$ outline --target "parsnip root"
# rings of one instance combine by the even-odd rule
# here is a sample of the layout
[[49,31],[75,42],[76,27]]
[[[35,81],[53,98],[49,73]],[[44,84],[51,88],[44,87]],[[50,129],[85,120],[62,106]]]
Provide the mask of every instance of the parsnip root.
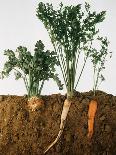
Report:
[[44,154],[48,152],[50,149],[50,148],[54,146],[60,138],[63,132],[63,131],[65,124],[68,112],[71,105],[71,101],[67,99],[66,99],[64,103],[62,112],[61,117],[60,129],[58,134],[56,138],[49,146],[45,151]]
[[93,100],[92,99],[89,105],[88,116],[88,132],[87,136],[90,140],[91,139],[94,131],[94,122],[95,116],[97,109],[97,101]]

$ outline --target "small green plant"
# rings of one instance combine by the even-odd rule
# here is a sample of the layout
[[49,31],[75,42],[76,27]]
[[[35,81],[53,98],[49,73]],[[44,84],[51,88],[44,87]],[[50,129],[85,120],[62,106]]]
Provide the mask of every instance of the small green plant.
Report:
[[100,41],[100,47],[101,49],[92,48],[91,53],[90,55],[93,66],[93,71],[94,69],[93,74],[94,83],[93,86],[93,92],[95,97],[95,93],[98,88],[100,85],[105,79],[103,75],[103,73],[102,73],[105,68],[105,63],[107,60],[108,55],[110,55],[110,59],[111,57],[111,52],[108,52],[108,48],[109,42],[105,36],[105,38],[97,36],[99,37],[97,39],[99,43]]
[[[91,139],[94,132],[94,122],[95,116],[97,109],[98,103],[95,97],[96,93],[96,91],[101,83],[105,80],[104,75],[103,77],[103,73],[102,73],[105,68],[105,63],[107,59],[107,55],[108,57],[109,53],[111,58],[111,52],[108,52],[108,47],[109,43],[106,37],[105,38],[101,37],[98,36],[96,39],[97,44],[97,48],[93,48],[92,46],[90,56],[93,66],[93,80],[94,78],[93,87],[93,93],[94,98],[90,101],[89,105],[88,114],[88,132],[87,136],[90,140]],[[99,45],[100,43],[100,47]]]
[[[48,148],[45,152],[45,153],[57,142],[61,135],[63,131],[65,121],[72,101],[71,101],[74,95],[74,91],[77,87],[85,67],[88,59],[92,50],[92,44],[95,39],[96,39],[96,35],[100,32],[97,30],[96,25],[101,22],[105,19],[105,11],[99,12],[101,13],[92,12],[90,9],[90,5],[86,3],[84,9],[81,4],[79,4],[75,6],[65,6],[61,3],[59,9],[55,10],[54,9],[52,5],[53,4],[45,4],[41,2],[40,2],[37,9],[37,16],[44,24],[44,25],[48,32],[55,51],[57,53],[60,64],[60,66],[64,80],[65,85],[67,90],[67,99],[65,100],[61,117],[60,131],[56,139]],[[78,78],[76,78],[77,73],[78,73],[80,54],[84,53],[84,62],[82,66],[81,72],[78,74]]]
[[32,53],[28,51],[26,47],[19,46],[14,53],[12,50],[5,50],[4,55],[6,55],[8,59],[5,63],[4,66],[2,73],[2,78],[7,77],[8,77],[11,71],[14,71],[15,79],[17,80],[21,78],[23,79],[28,93],[28,97],[30,98],[34,96],[36,96],[40,97],[41,93],[45,80],[47,80],[50,78],[54,78],[57,83],[60,89],[62,89],[62,85],[59,79],[57,74],[55,74],[55,65],[59,65],[59,63],[57,60],[56,53],[53,51],[51,52],[48,50],[44,52],[44,45],[41,40],[38,40],[35,46],[34,52],[35,50],[34,55],[30,54]]

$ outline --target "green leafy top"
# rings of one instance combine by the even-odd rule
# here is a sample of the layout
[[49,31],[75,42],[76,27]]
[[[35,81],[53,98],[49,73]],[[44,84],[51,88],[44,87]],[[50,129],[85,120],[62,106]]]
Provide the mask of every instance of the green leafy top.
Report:
[[105,68],[105,62],[107,61],[108,55],[111,59],[112,54],[113,53],[108,51],[109,42],[107,38],[108,37],[99,37],[98,35],[97,41],[100,42],[100,49],[98,48],[93,48],[93,47],[91,48],[90,57],[93,64],[94,72],[94,80],[93,91],[95,96],[95,92],[98,88],[102,81],[106,80],[105,79],[103,75],[103,73],[102,73]]
[[[43,81],[47,80],[50,78],[54,78],[56,81],[60,89],[62,89],[62,85],[59,79],[57,74],[55,74],[55,65],[59,65],[56,54],[54,51],[50,51],[48,50],[44,52],[44,45],[40,39],[36,44],[35,47],[34,51],[35,51],[34,55],[30,54],[32,53],[28,51],[26,47],[19,46],[16,50],[16,52],[14,52],[11,50],[5,50],[4,55],[6,55],[8,57],[8,61],[4,64],[4,68],[2,72],[2,77],[9,76],[10,73],[13,69],[14,71],[16,80],[20,79],[18,78],[23,78],[24,81],[29,95],[31,90],[34,87],[36,87],[36,89],[41,88],[40,82]],[[37,90],[36,93],[38,92]]]
[[[101,13],[92,12],[90,9],[90,5],[87,3],[85,3],[84,9],[81,4],[79,4],[75,6],[64,6],[61,2],[59,9],[55,10],[54,9],[52,5],[53,4],[45,4],[41,2],[40,2],[37,9],[37,16],[44,24],[44,25],[48,32],[55,50],[57,53],[59,60],[62,73],[67,90],[67,96],[72,97],[73,95],[73,91],[77,86],[85,66],[87,60],[90,55],[92,48],[92,43],[93,41],[96,37],[99,31],[96,27],[97,24],[101,22],[105,19],[105,11],[99,12]],[[81,73],[80,74],[78,78],[78,79],[74,77],[76,77],[78,62],[81,51],[85,52],[84,58],[84,62]]]
[[78,45],[80,42],[84,42],[84,43],[91,39],[92,39],[93,33],[94,35],[99,31],[96,31],[95,26],[98,23],[102,22],[105,18],[105,11],[99,12],[101,13],[91,12],[90,9],[90,5],[86,3],[85,4],[85,9],[86,10],[82,11],[82,6],[83,5],[79,4],[75,6],[67,6],[63,7],[63,5],[61,2],[60,7],[58,10],[54,10],[52,4],[45,4],[41,2],[42,3],[39,3],[37,10],[37,14],[38,18],[42,21],[47,29],[50,33],[52,41],[57,41],[66,48],[71,49],[73,49],[74,45]]

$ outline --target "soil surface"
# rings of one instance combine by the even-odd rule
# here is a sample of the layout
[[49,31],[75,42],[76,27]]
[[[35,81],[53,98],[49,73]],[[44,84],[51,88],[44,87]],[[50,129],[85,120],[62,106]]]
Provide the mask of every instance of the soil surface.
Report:
[[[30,110],[27,103],[28,100],[26,96],[10,96],[12,95],[6,96],[4,95],[0,96],[0,155],[42,155],[45,150],[49,145],[50,143],[54,141],[58,133],[59,129],[61,112],[62,112],[63,103],[66,98],[67,97],[60,94],[54,94],[50,96],[41,96],[44,101],[44,106],[38,109],[38,108],[34,111]],[[74,98],[68,114],[66,123],[63,134],[57,144],[50,149],[47,155],[116,155],[116,96],[111,95],[101,91],[97,91],[96,96],[98,103],[98,107],[95,118],[94,133],[92,138],[90,141],[87,137],[88,119],[88,106],[93,94],[92,91],[83,93],[75,92],[75,96]]]

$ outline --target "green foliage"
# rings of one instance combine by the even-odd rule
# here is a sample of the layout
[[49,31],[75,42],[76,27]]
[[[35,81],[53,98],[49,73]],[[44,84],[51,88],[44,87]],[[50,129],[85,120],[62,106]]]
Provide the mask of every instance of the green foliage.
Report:
[[[64,80],[67,90],[67,95],[72,98],[74,88],[76,89],[77,86],[82,74],[87,60],[90,55],[92,48],[91,50],[92,43],[99,31],[100,30],[96,29],[96,25],[101,22],[105,19],[105,11],[99,12],[101,13],[91,12],[89,4],[85,3],[85,8],[83,9],[81,4],[79,4],[75,6],[64,6],[61,2],[58,10],[54,10],[52,4],[45,4],[41,2],[40,2],[37,9],[37,17],[43,22],[46,29],[47,29],[49,34],[55,50],[57,53],[59,59],[60,65]],[[76,81],[77,66],[80,54],[83,50],[85,54],[84,59],[84,63],[80,74],[77,80]]]
[[15,79],[17,80],[21,78],[23,78],[28,94],[29,97],[34,96],[40,95],[44,84],[44,81],[49,79],[50,78],[54,78],[57,83],[60,89],[62,89],[62,85],[59,79],[57,74],[55,74],[55,65],[59,65],[56,54],[54,51],[48,51],[48,50],[44,52],[44,45],[40,39],[36,44],[35,47],[34,52],[35,50],[34,55],[30,54],[32,53],[28,51],[26,47],[19,46],[16,50],[16,52],[14,52],[11,50],[9,50],[9,49],[4,52],[4,55],[6,55],[8,59],[4,65],[4,68],[2,72],[2,78],[9,76],[10,73],[13,69],[14,71]]
[[102,73],[105,68],[105,63],[107,60],[107,59],[109,55],[111,59],[112,53],[110,52],[108,52],[108,47],[109,43],[106,37],[105,38],[101,37],[98,36],[97,40],[99,41],[101,45],[101,49],[92,48],[90,55],[91,60],[93,64],[94,72],[94,80],[93,91],[95,96],[95,91],[97,90],[99,86],[105,79]]

